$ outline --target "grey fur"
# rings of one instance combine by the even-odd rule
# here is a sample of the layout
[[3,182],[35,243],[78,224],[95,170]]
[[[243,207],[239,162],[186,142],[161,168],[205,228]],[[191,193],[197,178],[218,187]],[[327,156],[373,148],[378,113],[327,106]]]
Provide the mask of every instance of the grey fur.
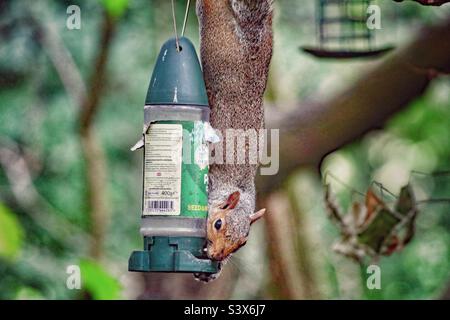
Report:
[[[224,155],[226,148],[226,136],[225,129],[260,129],[264,127],[263,95],[265,91],[272,52],[272,0],[197,0],[197,14],[199,19],[201,40],[201,57],[204,75],[211,111],[211,126],[221,132],[224,140],[223,147]],[[254,180],[257,171],[258,165],[248,163],[248,158],[245,164],[236,165],[230,164],[211,164],[209,178],[209,209],[214,208],[225,202],[227,197],[235,191],[240,191],[240,199],[236,207],[226,215],[226,235],[237,242],[247,238],[250,228],[250,216],[255,210],[255,199],[256,195]]]

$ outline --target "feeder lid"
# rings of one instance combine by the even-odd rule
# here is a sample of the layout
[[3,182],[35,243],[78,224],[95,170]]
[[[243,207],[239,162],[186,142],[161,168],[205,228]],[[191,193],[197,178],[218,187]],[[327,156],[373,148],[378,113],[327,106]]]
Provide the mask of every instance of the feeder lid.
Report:
[[175,38],[169,40],[163,44],[156,62],[150,82],[145,103],[147,105],[189,105],[208,106],[208,100],[201,67],[194,47],[191,41],[184,37],[180,37],[179,42],[180,51],[177,50]]

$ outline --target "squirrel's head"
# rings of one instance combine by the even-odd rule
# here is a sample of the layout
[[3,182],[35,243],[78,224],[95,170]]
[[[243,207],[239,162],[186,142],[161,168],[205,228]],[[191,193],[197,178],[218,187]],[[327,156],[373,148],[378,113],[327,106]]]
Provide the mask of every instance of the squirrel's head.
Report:
[[228,196],[225,202],[212,206],[208,215],[207,228],[207,254],[210,259],[217,261],[221,261],[225,259],[231,254],[236,251],[246,243],[250,230],[250,226],[264,215],[265,208],[250,214],[244,211],[246,208],[239,208],[238,205],[241,192],[237,191]]

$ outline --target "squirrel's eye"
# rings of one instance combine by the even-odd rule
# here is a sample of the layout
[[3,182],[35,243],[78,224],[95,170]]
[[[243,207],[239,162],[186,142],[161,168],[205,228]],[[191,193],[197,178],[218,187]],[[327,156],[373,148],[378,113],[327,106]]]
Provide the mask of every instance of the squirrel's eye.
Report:
[[214,226],[216,230],[220,230],[220,229],[222,225],[222,221],[223,220],[219,219],[215,221]]

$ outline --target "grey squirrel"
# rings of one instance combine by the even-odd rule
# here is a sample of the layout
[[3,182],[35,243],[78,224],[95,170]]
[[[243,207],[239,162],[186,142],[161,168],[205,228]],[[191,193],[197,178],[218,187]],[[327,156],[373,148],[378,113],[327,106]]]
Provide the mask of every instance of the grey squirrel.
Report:
[[[263,95],[266,87],[270,61],[272,56],[272,0],[197,0],[197,15],[199,20],[201,41],[200,50],[204,76],[211,112],[211,126],[222,134],[224,141],[226,140],[226,129],[260,130],[264,127]],[[254,180],[259,165],[246,162],[243,164],[211,164],[209,176],[209,188],[207,232],[207,244],[206,251],[209,258],[218,261],[224,261],[247,242],[251,224],[263,216],[266,209],[255,212],[256,191]],[[206,281],[216,278],[218,274],[214,275],[196,274],[196,278]],[[250,149],[246,141],[246,150]]]

